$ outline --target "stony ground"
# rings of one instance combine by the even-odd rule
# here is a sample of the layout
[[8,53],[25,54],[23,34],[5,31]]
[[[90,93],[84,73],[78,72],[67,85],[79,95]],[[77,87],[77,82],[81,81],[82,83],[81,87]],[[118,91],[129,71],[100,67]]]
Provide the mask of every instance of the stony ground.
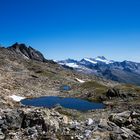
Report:
[[135,110],[130,110],[124,111],[120,113],[113,113],[109,110],[106,109],[102,110],[96,110],[88,112],[79,112],[71,110],[60,108],[62,107],[52,109],[40,108],[29,108],[21,107],[23,108],[9,109],[0,109],[0,139],[4,139],[7,140],[11,139],[16,140],[25,140],[30,139],[39,140],[73,140],[71,139],[78,140],[124,140],[122,139],[131,140],[140,140],[140,109],[138,106]]

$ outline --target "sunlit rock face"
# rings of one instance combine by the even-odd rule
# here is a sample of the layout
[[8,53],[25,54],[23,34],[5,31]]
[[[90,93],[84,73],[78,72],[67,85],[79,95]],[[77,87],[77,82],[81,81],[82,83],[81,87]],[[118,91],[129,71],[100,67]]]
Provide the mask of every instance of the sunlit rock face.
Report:
[[14,44],[7,49],[9,49],[15,52],[16,53],[17,53],[25,57],[25,58],[39,61],[45,62],[46,60],[41,52],[40,52],[29,46],[28,48],[25,44],[20,44],[16,43]]

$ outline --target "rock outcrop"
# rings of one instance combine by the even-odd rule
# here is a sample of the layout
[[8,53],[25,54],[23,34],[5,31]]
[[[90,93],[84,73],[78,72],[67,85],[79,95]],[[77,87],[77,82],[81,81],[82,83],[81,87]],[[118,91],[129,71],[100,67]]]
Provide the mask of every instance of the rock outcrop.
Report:
[[43,109],[29,108],[28,109],[24,108],[25,109],[10,109],[0,110],[0,140],[5,139],[23,140],[32,139],[36,140],[41,139],[52,139],[54,136],[55,140],[57,137],[57,133],[59,133],[59,129],[61,129],[63,125],[67,123],[65,120],[66,120],[66,116],[62,115],[55,111],[47,109]]
[[39,61],[43,62],[47,61],[44,57],[42,53],[29,46],[28,48],[25,44],[20,44],[16,43],[14,44],[7,49],[9,49],[15,52],[16,53],[17,53],[26,58]]
[[1,109],[0,112],[0,140],[4,139],[9,140],[13,139],[16,140],[29,140],[33,139],[36,140],[40,139],[55,140],[73,140],[71,139],[78,140],[94,140],[92,139],[98,140],[96,139],[105,140],[139,140],[140,138],[140,112],[138,111],[126,111],[119,113],[114,113],[110,114],[110,115],[106,113],[100,119],[100,112],[96,111],[96,117],[94,116],[89,116],[92,118],[87,118],[83,120],[74,119],[74,118],[59,113],[55,108],[50,110],[49,109],[41,108],[21,108],[19,109]]

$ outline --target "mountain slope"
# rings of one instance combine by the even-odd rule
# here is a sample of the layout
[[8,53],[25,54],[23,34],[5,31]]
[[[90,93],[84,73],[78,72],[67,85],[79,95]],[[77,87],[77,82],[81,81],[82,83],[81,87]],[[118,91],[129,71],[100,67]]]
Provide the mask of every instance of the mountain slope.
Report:
[[24,57],[24,58],[40,61],[45,62],[46,60],[42,54],[38,51],[29,46],[28,48],[25,44],[20,44],[16,43],[12,45],[13,46],[8,47],[8,49],[16,53],[17,54],[18,54]]
[[[15,44],[7,48],[1,47],[0,48],[0,89],[2,101],[0,101],[0,104],[6,103],[10,103],[9,100],[12,95],[15,95],[25,97],[34,97],[51,95],[60,96],[72,96],[75,94],[76,96],[80,96],[86,93],[82,93],[82,89],[79,87],[83,82],[94,81],[109,87],[113,85],[117,85],[119,84],[111,81],[108,81],[98,77],[84,74],[76,72],[73,70],[64,68],[56,63],[52,61],[48,60],[46,60],[42,54],[34,49],[23,44]],[[63,85],[67,85],[71,87],[70,94],[64,94],[66,93],[60,90],[60,89]],[[79,91],[76,90],[79,89]]]

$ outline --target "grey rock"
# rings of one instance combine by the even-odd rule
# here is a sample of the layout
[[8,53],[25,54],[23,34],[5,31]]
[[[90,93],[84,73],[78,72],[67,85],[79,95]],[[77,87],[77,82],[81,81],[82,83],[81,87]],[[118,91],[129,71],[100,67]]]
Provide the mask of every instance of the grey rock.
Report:
[[44,62],[47,61],[42,54],[43,53],[41,53],[38,51],[29,46],[28,48],[25,44],[20,44],[16,43],[14,44],[8,48],[8,49],[13,51],[18,54],[24,56],[26,58],[30,59]]
[[140,113],[138,113],[134,111],[133,113],[132,111],[131,118],[136,118],[140,117]]
[[0,140],[4,140],[5,139],[5,135],[0,129]]
[[6,119],[5,117],[5,125],[9,126],[8,127],[8,129],[12,129],[10,128],[14,129],[18,129],[22,127],[21,126],[23,118],[23,112],[18,110],[14,110],[16,111],[9,112],[5,115]]
[[25,128],[32,127],[37,125],[41,125],[44,129],[46,129],[45,124],[45,123],[42,116],[41,117],[40,113],[32,111],[33,112],[27,113],[29,114],[24,114],[23,123],[22,121],[22,126],[20,127]]
[[110,136],[111,140],[124,140],[121,135],[115,133],[111,133]]
[[90,137],[92,131],[90,130],[85,130],[85,134],[83,135],[87,138]]
[[123,136],[122,137],[127,138],[131,138],[134,139],[132,138],[136,139],[140,139],[140,136],[135,133],[135,132],[130,130],[130,129],[123,127],[120,129],[125,133],[121,135]]
[[129,118],[131,114],[131,112],[129,111],[124,112],[115,114],[111,114],[109,118],[109,120],[113,122],[119,126],[122,126],[127,123],[128,124],[130,124],[131,123],[129,119]]
[[30,127],[32,128],[28,128],[26,133],[28,134],[26,135],[30,135],[37,134],[37,131],[35,127]]
[[94,123],[93,119],[89,118],[86,122],[86,126],[87,124],[88,126],[93,124]]
[[108,131],[106,130],[110,131],[113,129],[108,125],[108,124],[106,119],[101,119],[99,125],[97,126],[101,129],[103,130],[101,131]]
[[108,125],[112,128],[112,132],[116,133],[117,134],[122,134],[123,133],[120,127],[116,125],[116,124],[112,122],[108,122]]
[[0,127],[4,122],[4,120],[0,120]]
[[72,122],[71,121],[70,129],[75,130],[77,130],[81,128],[79,126],[81,125],[76,121]]

